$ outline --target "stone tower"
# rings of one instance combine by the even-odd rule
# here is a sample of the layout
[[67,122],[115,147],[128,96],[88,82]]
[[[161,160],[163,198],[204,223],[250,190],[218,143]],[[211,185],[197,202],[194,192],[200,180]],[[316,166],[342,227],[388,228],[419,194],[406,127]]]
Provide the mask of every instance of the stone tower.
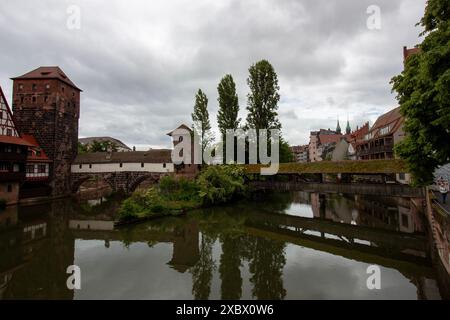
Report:
[[12,107],[14,117],[20,133],[34,136],[52,162],[50,166],[50,184],[53,196],[68,194],[70,190],[70,173],[71,164],[77,154],[78,138],[78,126],[80,107],[80,95],[81,91],[65,74],[58,66],[53,67],[41,67],[18,77],[13,78],[13,102]]

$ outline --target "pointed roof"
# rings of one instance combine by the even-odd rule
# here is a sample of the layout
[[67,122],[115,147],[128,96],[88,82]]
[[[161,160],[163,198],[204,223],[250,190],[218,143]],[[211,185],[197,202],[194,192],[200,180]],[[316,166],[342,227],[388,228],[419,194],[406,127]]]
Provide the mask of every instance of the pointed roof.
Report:
[[192,132],[192,129],[186,125],[185,124],[181,124],[180,126],[168,133],[167,134],[168,136],[172,136],[176,131],[181,129],[185,130],[189,130],[187,131]]
[[339,135],[341,133],[341,129],[339,121],[339,120],[338,118],[337,123],[336,131]]
[[43,79],[57,79],[78,90],[79,91],[83,91],[77,87],[67,76],[58,66],[43,66],[38,68],[27,73],[17,77],[11,78],[11,80],[20,80]]
[[349,120],[347,120],[346,131],[347,134],[350,134],[351,133],[351,129],[350,125]]

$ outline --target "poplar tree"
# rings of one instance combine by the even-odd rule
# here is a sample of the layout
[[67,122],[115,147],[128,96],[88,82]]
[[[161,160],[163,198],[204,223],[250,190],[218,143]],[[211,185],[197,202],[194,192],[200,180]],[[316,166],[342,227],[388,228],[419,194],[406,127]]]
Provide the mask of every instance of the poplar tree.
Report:
[[194,111],[192,114],[192,119],[194,123],[194,129],[200,134],[202,145],[201,144],[202,149],[202,153],[212,143],[213,139],[209,117],[209,113],[207,107],[208,103],[208,99],[205,93],[204,94],[200,88],[195,97]]

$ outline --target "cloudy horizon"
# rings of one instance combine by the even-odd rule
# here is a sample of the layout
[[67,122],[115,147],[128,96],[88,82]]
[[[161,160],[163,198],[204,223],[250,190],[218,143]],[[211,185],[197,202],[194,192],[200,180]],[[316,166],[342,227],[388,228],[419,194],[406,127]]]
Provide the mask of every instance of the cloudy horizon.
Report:
[[[311,1],[287,0],[171,1],[120,1],[54,0],[32,1],[17,0],[3,3],[0,15],[0,44],[0,85],[11,105],[12,85],[11,77],[19,76],[40,66],[58,65],[83,92],[81,98],[80,137],[97,136],[112,136],[131,146],[146,148],[170,147],[171,141],[166,134],[181,123],[191,123],[190,115],[193,108],[195,94],[200,87],[208,96],[211,124],[216,128],[217,104],[217,84],[225,74],[232,74],[237,85],[241,118],[245,121],[248,87],[246,83],[249,67],[258,60],[267,59],[272,63],[278,75],[281,98],[278,111],[283,129],[283,134],[291,145],[306,144],[309,139],[309,132],[323,128],[335,128],[338,117],[343,128],[348,118],[353,129],[367,121],[372,122],[381,114],[397,106],[389,81],[395,75],[401,72],[403,65],[403,46],[412,47],[420,42],[419,35],[421,28],[415,26],[423,14],[426,0],[323,0]],[[365,25],[369,16],[367,9],[372,4],[381,9],[381,29],[371,30]],[[67,28],[67,8],[72,4],[81,9],[80,29]]]

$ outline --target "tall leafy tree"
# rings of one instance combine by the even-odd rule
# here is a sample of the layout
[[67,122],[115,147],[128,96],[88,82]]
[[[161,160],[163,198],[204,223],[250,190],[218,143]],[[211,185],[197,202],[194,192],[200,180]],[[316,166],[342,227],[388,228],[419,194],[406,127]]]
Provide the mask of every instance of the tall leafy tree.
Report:
[[397,93],[397,98],[401,107],[401,112],[405,118],[404,130],[407,134],[405,138],[396,148],[397,154],[406,161],[417,185],[426,185],[432,183],[434,170],[440,165],[449,162],[450,158],[450,42],[450,0],[429,0],[423,17],[419,23],[424,29],[422,35],[426,37],[419,46],[419,51],[406,59],[404,71],[392,79],[393,88]]
[[226,74],[221,80],[217,88],[219,96],[218,98],[219,108],[217,119],[219,129],[223,137],[225,134],[227,129],[237,129],[241,120],[238,116],[239,109],[238,98],[236,91],[236,86],[232,76],[230,74]]
[[[226,161],[226,129],[232,129],[234,130],[238,128],[241,119],[238,118],[239,108],[238,97],[236,91],[236,86],[232,76],[230,74],[226,74],[221,80],[218,86],[218,90],[219,98],[218,96],[219,109],[217,119],[218,125],[222,140],[223,144],[223,149],[224,161]],[[237,139],[235,136],[234,141],[234,160],[236,160],[237,148]]]
[[202,141],[202,152],[210,145],[213,140],[213,136],[211,131],[211,127],[209,117],[209,113],[207,107],[208,103],[208,99],[205,93],[204,94],[200,88],[196,95],[195,100],[194,111],[192,114],[192,119],[194,123],[194,129],[200,134]]
[[249,77],[246,81],[250,88],[250,92],[248,96],[247,111],[248,109],[247,122],[247,127],[255,129],[280,129],[281,125],[279,121],[277,112],[279,99],[280,100],[278,80],[277,75],[272,65],[266,60],[262,60],[249,67]]

